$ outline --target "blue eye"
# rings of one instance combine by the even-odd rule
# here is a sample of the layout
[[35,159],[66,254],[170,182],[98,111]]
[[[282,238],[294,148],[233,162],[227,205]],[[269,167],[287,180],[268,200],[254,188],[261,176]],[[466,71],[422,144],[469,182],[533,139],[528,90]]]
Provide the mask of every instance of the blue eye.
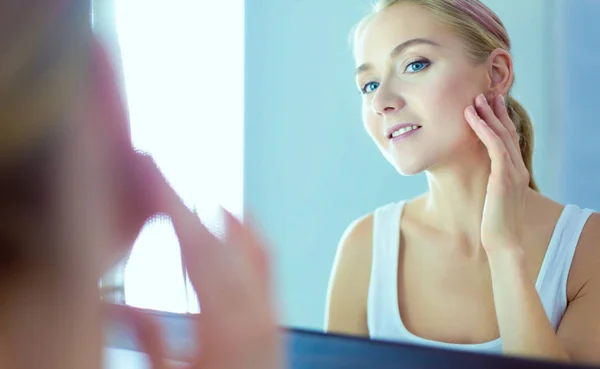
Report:
[[[430,62],[425,60],[420,60],[411,63],[406,67],[406,71],[410,73],[414,73],[422,71],[430,65]],[[409,69],[413,69],[410,72]]]
[[361,90],[361,92],[365,94],[374,91],[379,85],[379,83],[375,82],[370,82],[366,84],[365,84]]

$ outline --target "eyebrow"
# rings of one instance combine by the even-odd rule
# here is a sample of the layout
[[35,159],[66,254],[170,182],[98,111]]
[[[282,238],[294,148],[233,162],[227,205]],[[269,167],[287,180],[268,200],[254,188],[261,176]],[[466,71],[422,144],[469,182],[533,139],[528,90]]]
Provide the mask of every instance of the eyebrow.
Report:
[[[390,53],[390,57],[392,58],[396,57],[404,52],[407,48],[422,44],[425,44],[440,47],[439,44],[429,39],[421,38],[415,38],[406,41],[396,46]],[[372,65],[368,63],[365,63],[356,68],[356,75],[366,71],[372,68]]]

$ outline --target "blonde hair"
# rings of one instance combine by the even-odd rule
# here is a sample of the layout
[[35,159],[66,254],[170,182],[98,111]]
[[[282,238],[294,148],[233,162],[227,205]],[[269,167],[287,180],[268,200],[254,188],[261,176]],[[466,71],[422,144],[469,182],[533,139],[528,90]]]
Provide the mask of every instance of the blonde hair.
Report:
[[[6,33],[11,35],[0,43],[0,148],[0,164],[5,163],[8,159],[50,137],[61,125],[66,124],[68,116],[81,100],[83,87],[86,83],[91,28],[90,24],[89,1],[64,1],[40,0],[26,5],[0,5],[1,22]],[[11,18],[11,9],[14,13]]]
[[[403,3],[409,3],[419,5],[430,11],[434,18],[454,32],[465,41],[467,56],[475,63],[481,63],[485,62],[493,50],[500,48],[510,52],[511,43],[507,32],[500,18],[479,0],[380,0],[374,5],[372,13],[361,20],[355,27],[353,31],[353,39],[357,36],[372,17],[376,14],[392,6]],[[534,140],[533,125],[527,112],[521,104],[509,94],[505,97],[510,118],[514,122],[519,139],[519,144],[522,157],[530,175],[529,187],[537,191],[539,190],[533,178],[533,158]]]
[[36,274],[57,277],[70,272],[64,264],[68,250],[56,238],[59,231],[56,222],[56,176],[66,149],[75,137],[72,128],[77,125],[94,124],[94,129],[110,157],[111,168],[114,172],[105,183],[120,208],[115,211],[114,219],[120,241],[128,242],[135,238],[146,220],[157,211],[150,200],[152,185],[145,175],[143,154],[134,152],[129,132],[127,116],[121,93],[116,83],[112,59],[93,33],[90,0],[32,0],[20,5],[0,3],[0,23],[9,36],[0,41],[0,299],[6,296],[1,290],[15,288],[15,280]]
[[83,103],[90,76],[89,66],[91,45],[90,1],[72,0],[37,0],[19,3],[3,1],[0,5],[0,23],[6,36],[0,42],[0,269],[3,288],[13,283],[15,275],[24,276],[23,269],[40,271],[43,265],[57,266],[62,256],[51,240],[41,239],[52,235],[53,186],[57,160],[67,136],[68,125],[74,123],[74,110]]

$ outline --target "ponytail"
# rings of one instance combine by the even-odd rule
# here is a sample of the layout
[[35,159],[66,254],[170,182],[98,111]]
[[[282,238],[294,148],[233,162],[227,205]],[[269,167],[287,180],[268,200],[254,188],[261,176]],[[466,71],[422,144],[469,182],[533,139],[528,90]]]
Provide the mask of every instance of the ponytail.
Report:
[[533,177],[533,161],[534,137],[533,126],[529,115],[522,105],[519,102],[509,95],[507,98],[507,107],[510,119],[514,122],[519,140],[519,145],[522,158],[530,175],[529,187],[536,191],[540,191]]

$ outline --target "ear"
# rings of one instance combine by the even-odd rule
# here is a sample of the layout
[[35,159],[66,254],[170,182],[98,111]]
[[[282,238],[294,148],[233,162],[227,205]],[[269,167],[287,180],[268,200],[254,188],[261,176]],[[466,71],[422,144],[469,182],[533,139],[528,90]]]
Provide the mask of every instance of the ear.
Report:
[[513,65],[510,53],[503,49],[497,48],[490,55],[487,62],[488,80],[488,94],[491,95],[486,97],[492,98],[500,94],[506,96],[512,86],[514,78]]

